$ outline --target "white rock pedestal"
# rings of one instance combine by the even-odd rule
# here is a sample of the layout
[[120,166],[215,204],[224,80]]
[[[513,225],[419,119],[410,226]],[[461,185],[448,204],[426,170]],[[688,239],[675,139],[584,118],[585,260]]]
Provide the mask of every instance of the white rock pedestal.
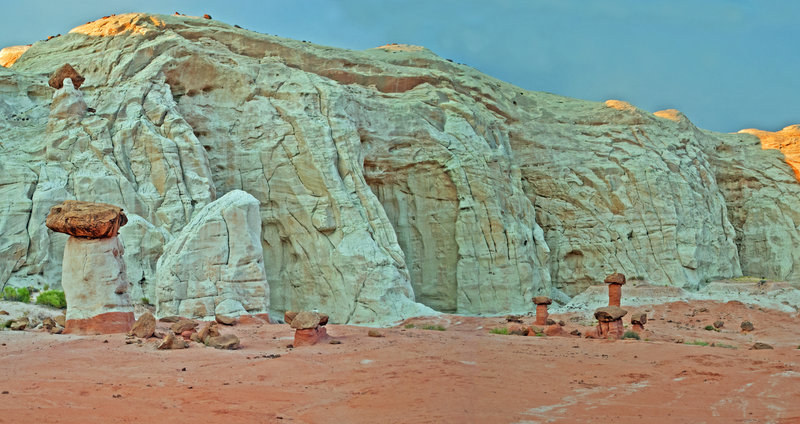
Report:
[[80,334],[96,334],[125,333],[131,330],[134,320],[134,315],[128,292],[129,284],[126,276],[123,258],[124,248],[117,237],[94,239],[83,238],[71,236],[67,241],[64,252],[62,278],[62,283],[67,303],[65,333]]

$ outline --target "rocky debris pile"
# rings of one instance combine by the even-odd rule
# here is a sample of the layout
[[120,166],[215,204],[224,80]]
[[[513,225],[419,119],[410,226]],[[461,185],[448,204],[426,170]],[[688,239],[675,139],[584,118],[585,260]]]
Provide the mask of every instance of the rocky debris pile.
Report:
[[744,332],[749,332],[754,331],[754,325],[749,321],[743,321],[740,325],[741,331]]
[[284,316],[284,321],[292,327],[295,331],[293,347],[296,347],[316,344],[330,340],[325,327],[328,322],[328,315],[315,312],[303,311],[299,312],[287,311]]
[[107,204],[68,200],[51,208],[45,222],[49,229],[70,235],[65,245],[61,283],[67,302],[65,333],[88,334],[127,333],[133,324],[134,315],[128,292],[130,284],[126,275],[126,266],[123,258],[124,248],[117,235],[120,227],[126,224],[127,218],[121,208]]
[[604,339],[608,338],[615,339],[621,339],[624,334],[624,327],[621,319],[627,314],[627,311],[617,306],[608,306],[599,308],[595,311],[594,316],[599,322],[596,328],[586,333],[586,338],[599,338]]
[[129,334],[130,339],[135,338],[145,339],[151,337],[156,337],[164,339],[156,347],[163,350],[189,348],[190,341],[218,349],[234,350],[240,348],[240,339],[234,334],[221,334],[216,321],[201,323],[197,321],[176,316],[163,317],[159,321],[169,325],[165,335],[157,332],[157,321],[151,313],[145,313],[137,320]]

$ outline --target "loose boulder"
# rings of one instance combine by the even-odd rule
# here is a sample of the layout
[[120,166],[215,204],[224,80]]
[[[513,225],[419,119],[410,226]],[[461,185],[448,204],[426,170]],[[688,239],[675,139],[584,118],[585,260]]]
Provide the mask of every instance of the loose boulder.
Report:
[[144,312],[134,324],[131,330],[131,334],[137,337],[142,338],[147,338],[152,337],[155,331],[156,325],[156,321],[154,316],[149,312]]

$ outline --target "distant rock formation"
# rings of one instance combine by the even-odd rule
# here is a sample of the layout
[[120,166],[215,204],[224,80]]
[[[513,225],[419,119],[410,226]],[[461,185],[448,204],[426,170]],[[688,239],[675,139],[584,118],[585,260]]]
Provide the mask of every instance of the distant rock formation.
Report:
[[22,45],[20,46],[11,46],[0,49],[0,66],[8,68],[13,65],[20,56],[32,46],[28,45]]
[[[618,270],[636,280],[696,289],[712,278],[745,275],[800,281],[800,185],[782,153],[748,134],[720,134],[698,129],[679,111],[648,113],[622,101],[598,103],[527,91],[440,58],[424,48],[394,45],[359,52],[320,46],[251,32],[213,20],[183,16],[128,14],[107,17],[74,29],[69,34],[32,45],[10,68],[0,68],[0,194],[12,206],[0,218],[0,283],[41,286],[59,279],[64,239],[41,230],[48,207],[67,199],[110,202],[124,207],[131,223],[120,230],[135,296],[157,297],[157,264],[171,240],[182,237],[189,222],[223,194],[242,189],[257,199],[264,272],[269,283],[269,308],[277,312],[318,309],[330,313],[332,322],[386,322],[433,311],[469,313],[521,313],[534,309],[530,299],[541,294],[560,302]],[[65,63],[73,63],[93,86],[79,97],[68,88],[53,102],[46,77]],[[187,290],[185,304],[200,304]],[[205,313],[213,317],[217,305],[208,304]]]

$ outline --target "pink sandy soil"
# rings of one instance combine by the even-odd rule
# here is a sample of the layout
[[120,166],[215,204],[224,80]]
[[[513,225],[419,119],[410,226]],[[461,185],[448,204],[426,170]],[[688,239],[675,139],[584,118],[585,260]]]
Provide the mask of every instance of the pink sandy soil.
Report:
[[[385,337],[367,337],[367,327],[328,325],[328,334],[342,344],[321,344],[290,349],[294,332],[286,324],[252,324],[222,327],[222,333],[234,332],[242,341],[242,349],[226,352],[193,344],[188,350],[155,351],[155,338],[139,344],[125,344],[125,335],[73,336],[32,331],[0,333],[0,423],[128,423],[170,422],[217,423],[764,423],[800,423],[800,320],[797,315],[751,307],[737,302],[721,303],[694,301],[627,309],[648,311],[649,320],[641,340],[593,340],[577,337],[530,337],[490,334],[491,328],[507,326],[504,317],[467,317],[450,315],[412,319],[396,327],[379,330]],[[565,321],[565,331],[586,331],[591,323],[591,313],[566,315],[552,314],[551,318]],[[774,350],[748,350],[756,341],[774,345]],[[738,327],[746,319],[755,325],[755,331],[743,334]],[[720,332],[702,329],[717,320],[725,321]],[[425,325],[442,325],[447,331],[423,330]],[[705,341],[716,346],[688,345],[694,341]],[[532,324],[535,317],[524,317],[525,324]]]

